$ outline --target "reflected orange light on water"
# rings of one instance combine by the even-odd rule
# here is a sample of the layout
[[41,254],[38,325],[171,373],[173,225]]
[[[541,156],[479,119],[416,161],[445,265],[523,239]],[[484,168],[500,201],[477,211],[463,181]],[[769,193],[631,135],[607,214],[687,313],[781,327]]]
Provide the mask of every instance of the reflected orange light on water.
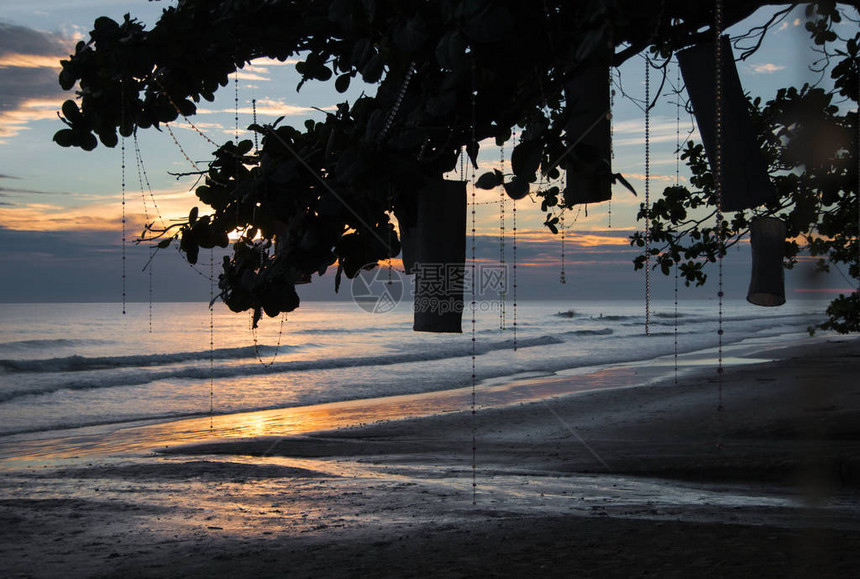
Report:
[[[171,449],[180,453],[183,445],[220,442],[238,439],[272,441],[272,448],[283,438],[365,425],[380,422],[459,412],[467,420],[471,409],[472,388],[467,387],[442,391],[337,402],[307,406],[193,418],[160,423],[143,423],[80,428],[33,435],[14,435],[0,438],[0,471],[75,461],[98,457],[124,458]],[[536,402],[555,397],[591,391],[647,385],[670,377],[674,363],[671,356],[608,367],[583,367],[541,377],[507,377],[483,381],[476,389],[479,410]],[[724,351],[723,366],[763,363],[772,359],[767,353],[771,346],[739,345]],[[681,373],[715,365],[716,351],[707,350],[683,355],[680,360]]]
[[[102,426],[69,430],[64,437],[28,439],[26,435],[12,436],[0,443],[0,469],[19,468],[23,464],[47,464],[99,456],[126,456],[159,451],[184,445],[240,439],[287,437],[370,424],[377,422],[456,412],[469,413],[471,406],[471,387],[435,392],[339,402],[318,405],[194,418],[161,423],[128,425],[111,431]],[[617,367],[606,369],[585,369],[573,375],[524,379],[495,384],[491,380],[478,388],[479,409],[525,403],[566,394],[610,387],[620,387],[632,385],[645,379],[650,370],[640,367]]]

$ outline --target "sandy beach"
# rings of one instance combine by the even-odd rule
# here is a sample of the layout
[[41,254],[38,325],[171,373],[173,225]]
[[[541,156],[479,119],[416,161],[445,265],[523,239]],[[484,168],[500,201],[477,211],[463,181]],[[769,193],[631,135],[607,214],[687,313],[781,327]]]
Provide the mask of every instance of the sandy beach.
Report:
[[[282,577],[692,577],[849,577],[860,564],[860,341],[849,338],[821,338],[816,345],[768,353],[776,361],[726,367],[721,381],[711,367],[683,373],[678,383],[646,365],[573,376],[557,376],[479,390],[477,414],[470,413],[470,392],[436,393],[400,400],[358,402],[316,408],[303,427],[286,428],[296,413],[258,413],[253,422],[222,416],[201,431],[200,420],[137,427],[120,432],[94,431],[59,440],[34,437],[5,441],[0,484],[0,555],[3,576],[12,577]],[[626,388],[590,389],[614,380]]]

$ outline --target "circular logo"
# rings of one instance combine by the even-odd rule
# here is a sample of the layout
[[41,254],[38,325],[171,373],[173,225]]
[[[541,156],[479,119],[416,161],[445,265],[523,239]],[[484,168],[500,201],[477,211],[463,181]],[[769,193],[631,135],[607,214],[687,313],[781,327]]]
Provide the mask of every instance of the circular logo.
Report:
[[375,264],[368,264],[367,269],[362,269],[351,282],[351,293],[354,303],[366,312],[376,314],[390,312],[399,304],[403,296],[404,285],[399,271],[389,267],[380,267]]

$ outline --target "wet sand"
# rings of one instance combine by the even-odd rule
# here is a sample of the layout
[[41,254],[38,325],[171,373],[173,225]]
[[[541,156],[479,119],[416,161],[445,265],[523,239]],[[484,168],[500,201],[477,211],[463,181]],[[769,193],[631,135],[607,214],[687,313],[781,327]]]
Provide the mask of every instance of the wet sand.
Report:
[[[852,577],[860,559],[860,342],[843,337],[767,355],[782,361],[728,367],[721,382],[711,368],[661,381],[653,366],[625,366],[594,374],[546,377],[525,382],[523,387],[497,383],[499,401],[492,403],[491,388],[479,389],[479,410],[474,418],[469,409],[471,391],[316,407],[301,426],[294,411],[221,418],[221,425],[190,421],[133,427],[112,433],[97,431],[71,433],[63,439],[5,441],[0,486],[0,554],[5,576],[247,576],[251,577],[428,576],[744,577]],[[591,389],[608,381],[622,388]],[[415,418],[378,421],[408,414]]]

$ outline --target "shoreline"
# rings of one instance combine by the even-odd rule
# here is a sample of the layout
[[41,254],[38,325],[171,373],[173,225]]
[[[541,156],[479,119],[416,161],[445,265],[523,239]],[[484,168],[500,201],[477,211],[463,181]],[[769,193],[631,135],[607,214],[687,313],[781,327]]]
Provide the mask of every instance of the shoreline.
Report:
[[[128,458],[166,445],[189,444],[254,436],[293,436],[315,432],[349,428],[393,420],[401,420],[468,411],[471,403],[471,386],[419,393],[343,400],[312,405],[237,412],[207,416],[146,419],[52,430],[8,434],[0,436],[0,472],[35,465],[56,465],[63,461],[104,459],[112,455]],[[560,396],[585,394],[597,391],[641,387],[674,379],[672,356],[666,355],[653,360],[637,360],[607,365],[585,366],[537,376],[515,375],[484,380],[477,385],[477,409],[481,412],[498,407],[539,401]],[[775,361],[786,347],[766,340],[751,338],[724,346],[723,364],[726,369]],[[678,354],[678,380],[713,374],[716,364],[716,347]],[[791,338],[789,349],[800,343],[817,342],[821,339],[798,334]]]
[[258,436],[172,446],[157,453],[123,455],[108,461],[86,456],[66,463],[0,472],[0,552],[8,577],[101,576],[153,577],[278,576],[483,577],[495,576],[672,577],[852,577],[860,563],[860,390],[860,339],[845,337],[770,352],[780,361],[726,367],[721,384],[712,372],[692,370],[674,385],[672,379],[639,387],[602,389],[483,409],[475,415],[460,411],[287,436]]
[[[594,381],[616,378],[630,383],[600,389],[581,384],[571,387],[569,376],[535,380],[553,385],[569,384],[566,394],[536,397],[477,411],[473,428],[469,411],[430,414],[341,428],[307,432],[294,436],[260,436],[171,445],[158,451],[160,455],[275,456],[314,458],[370,456],[386,460],[420,455],[413,460],[431,460],[444,454],[462,464],[470,463],[469,438],[475,434],[478,454],[493,468],[528,465],[536,471],[623,474],[697,480],[736,480],[786,483],[812,462],[836,461],[833,473],[820,472],[814,476],[835,477],[830,484],[860,484],[860,399],[860,386],[852,385],[852,377],[860,373],[860,361],[856,361],[860,339],[832,340],[812,348],[801,346],[770,348],[781,360],[726,367],[722,380],[709,370],[694,369],[674,387],[671,377],[632,371],[628,368],[584,375]],[[538,446],[533,437],[553,431],[560,456],[565,449],[567,459],[510,460],[520,447]],[[842,373],[815,368],[826,360],[840,361],[854,370]],[[612,448],[616,456],[611,460],[599,457],[602,444]],[[851,452],[844,456],[839,451],[826,452],[843,444]],[[810,355],[821,359],[807,367],[805,361]],[[820,381],[824,376],[836,380],[830,385]],[[622,440],[632,446],[617,448]],[[671,460],[661,454],[672,451]]]

